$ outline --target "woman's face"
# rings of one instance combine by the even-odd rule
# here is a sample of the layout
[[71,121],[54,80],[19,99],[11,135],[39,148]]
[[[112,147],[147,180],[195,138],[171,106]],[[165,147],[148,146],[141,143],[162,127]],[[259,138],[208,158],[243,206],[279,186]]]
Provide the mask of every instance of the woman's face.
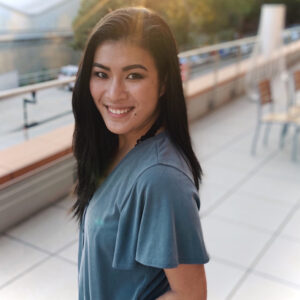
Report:
[[146,133],[158,116],[158,99],[160,95],[159,87],[158,72],[153,59],[149,52],[140,47],[136,46],[125,41],[105,41],[97,48],[95,53],[90,82],[90,91],[93,99],[108,129],[112,132],[116,134],[127,143],[134,143],[141,136]]

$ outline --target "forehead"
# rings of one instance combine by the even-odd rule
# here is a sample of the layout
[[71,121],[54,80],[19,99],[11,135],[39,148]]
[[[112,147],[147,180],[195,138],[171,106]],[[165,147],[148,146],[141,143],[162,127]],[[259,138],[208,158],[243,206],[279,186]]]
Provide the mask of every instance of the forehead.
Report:
[[116,41],[109,40],[102,43],[96,48],[94,56],[94,62],[111,65],[120,65],[124,66],[130,64],[142,64],[147,65],[155,68],[154,64],[154,60],[152,56],[149,51],[141,47],[127,41],[123,40]]

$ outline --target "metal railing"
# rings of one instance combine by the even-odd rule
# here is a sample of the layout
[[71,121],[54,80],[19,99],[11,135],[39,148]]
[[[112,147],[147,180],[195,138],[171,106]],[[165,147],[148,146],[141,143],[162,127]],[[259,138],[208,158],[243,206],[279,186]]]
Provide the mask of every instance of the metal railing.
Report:
[[[257,36],[237,40],[191,50],[180,53],[179,58],[182,64],[186,66],[186,75],[183,81],[188,81],[194,77],[201,76],[203,72],[212,73],[214,77],[213,90],[217,90],[219,70],[224,67],[235,64],[236,74],[239,74],[239,70],[242,60],[250,56],[255,44]],[[75,81],[75,76],[64,79],[59,79],[28,85],[5,91],[0,91],[0,100],[24,94],[31,93],[31,99],[23,99],[23,108],[24,128],[28,128],[37,124],[28,124],[28,118],[27,105],[37,103],[36,98],[39,90],[66,85]],[[50,70],[21,75],[20,82],[42,81],[55,78],[59,72],[59,68]],[[295,41],[295,36],[300,39],[300,26],[293,29],[285,30],[283,34],[283,38],[286,42]]]
[[56,68],[56,69],[45,70],[36,72],[28,73],[20,75],[19,76],[19,86],[24,86],[37,83],[43,82],[55,79],[58,77],[60,70],[60,68]]
[[[179,58],[186,71],[186,73],[184,77],[184,81],[187,81],[199,73],[200,68],[206,67],[210,66],[212,71],[216,74],[220,68],[226,65],[226,61],[230,61],[237,64],[237,69],[239,69],[239,66],[242,60],[250,56],[254,48],[257,38],[257,36],[250,37],[236,40],[199,48],[183,52],[179,54]],[[287,29],[283,31],[282,39],[285,45],[295,41],[300,40],[300,26],[291,29]]]
[[29,128],[33,126],[40,124],[36,122],[30,123],[28,121],[28,114],[27,105],[30,104],[37,104],[37,92],[43,90],[55,87],[64,86],[70,83],[75,81],[75,76],[69,77],[71,78],[58,79],[26,86],[8,90],[2,91],[0,91],[0,100],[9,98],[30,93],[31,94],[31,98],[23,98],[23,117],[24,123],[23,127],[25,128]]

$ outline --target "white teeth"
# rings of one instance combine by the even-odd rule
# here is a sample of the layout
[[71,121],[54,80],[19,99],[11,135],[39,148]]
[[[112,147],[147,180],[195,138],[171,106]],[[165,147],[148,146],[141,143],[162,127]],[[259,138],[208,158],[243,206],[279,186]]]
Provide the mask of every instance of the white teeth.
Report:
[[108,110],[113,113],[116,114],[121,114],[129,112],[131,109],[131,108],[119,110],[120,109],[113,109],[109,107],[108,106]]

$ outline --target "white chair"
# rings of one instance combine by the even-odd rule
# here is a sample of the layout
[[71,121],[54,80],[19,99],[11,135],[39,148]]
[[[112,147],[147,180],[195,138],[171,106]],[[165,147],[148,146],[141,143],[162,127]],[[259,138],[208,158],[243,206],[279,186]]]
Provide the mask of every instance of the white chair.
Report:
[[251,152],[255,156],[260,129],[264,123],[266,126],[264,136],[264,144],[266,145],[268,141],[268,137],[270,130],[270,126],[273,124],[278,124],[282,126],[280,138],[280,147],[283,147],[284,143],[284,139],[290,124],[294,124],[294,121],[297,114],[293,111],[289,109],[283,112],[274,112],[274,102],[272,94],[271,85],[270,79],[264,79],[259,82],[257,87],[258,93],[258,104],[257,123],[252,143]]

